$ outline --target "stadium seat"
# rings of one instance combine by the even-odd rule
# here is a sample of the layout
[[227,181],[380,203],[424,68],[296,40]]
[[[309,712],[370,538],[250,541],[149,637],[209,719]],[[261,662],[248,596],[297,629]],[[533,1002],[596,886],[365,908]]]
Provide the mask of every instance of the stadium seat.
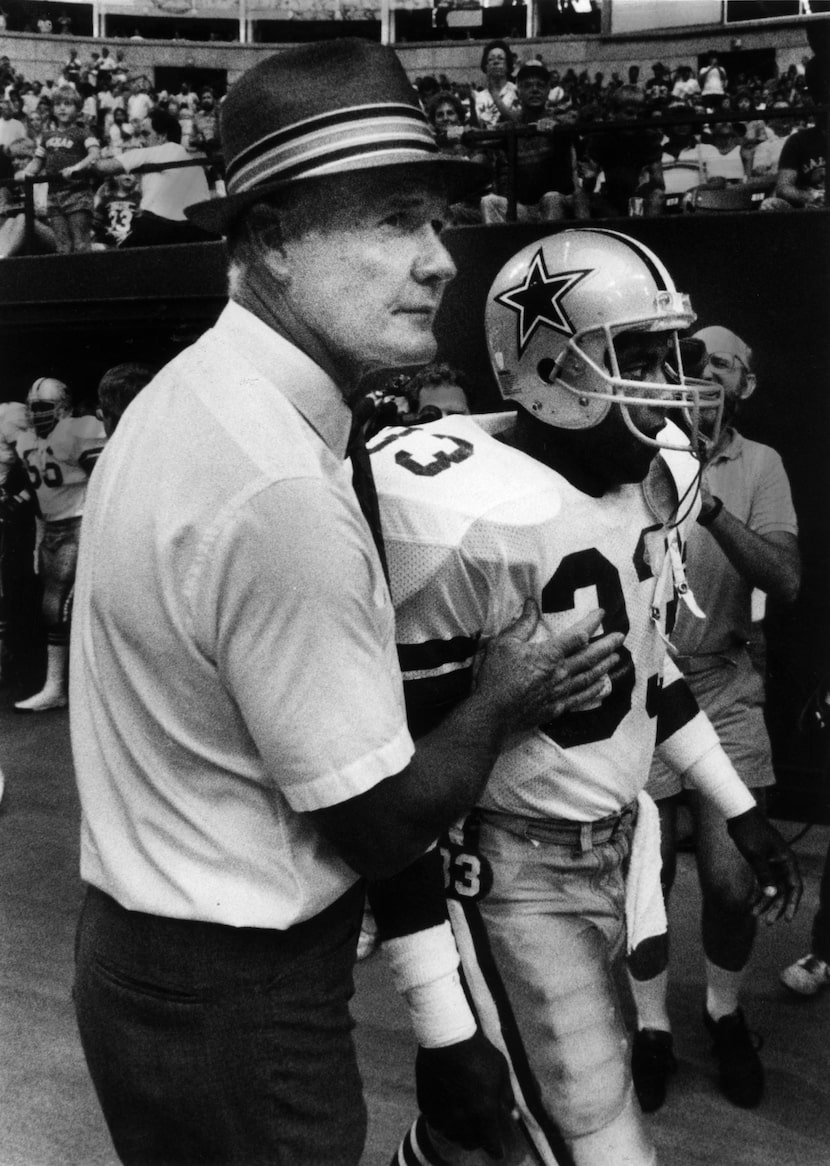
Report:
[[684,211],[710,213],[756,210],[767,194],[764,188],[751,184],[740,184],[717,189],[704,186],[698,186],[688,191],[682,198]]

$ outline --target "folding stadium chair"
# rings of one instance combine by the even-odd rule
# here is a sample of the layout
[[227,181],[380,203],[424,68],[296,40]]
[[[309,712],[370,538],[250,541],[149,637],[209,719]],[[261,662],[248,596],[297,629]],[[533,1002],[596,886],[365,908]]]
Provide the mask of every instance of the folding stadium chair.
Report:
[[683,212],[683,195],[692,188],[698,185],[701,177],[700,168],[697,163],[683,162],[666,162],[662,167],[665,185],[665,197],[662,214],[673,214]]
[[710,213],[747,211],[757,209],[767,193],[763,188],[750,184],[740,184],[717,189],[701,186],[689,190],[682,198],[684,211]]

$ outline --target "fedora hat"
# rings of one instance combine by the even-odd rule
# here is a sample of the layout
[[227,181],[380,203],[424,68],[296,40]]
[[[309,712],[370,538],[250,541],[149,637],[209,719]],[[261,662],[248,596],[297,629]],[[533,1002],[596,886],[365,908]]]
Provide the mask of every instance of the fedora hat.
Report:
[[445,177],[451,199],[484,186],[488,178],[486,168],[465,159],[441,154],[409,79],[392,48],[354,38],[309,43],[272,55],[245,72],[233,85],[220,108],[219,131],[225,166],[226,196],[188,206],[186,216],[203,229],[221,234],[245,208],[297,182],[339,176],[369,169],[394,167],[427,168]]

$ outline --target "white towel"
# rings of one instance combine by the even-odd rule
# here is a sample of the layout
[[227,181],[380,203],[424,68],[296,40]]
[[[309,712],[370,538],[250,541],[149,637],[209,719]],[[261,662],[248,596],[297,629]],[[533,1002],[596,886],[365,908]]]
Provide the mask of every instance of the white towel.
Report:
[[643,790],[638,797],[638,813],[632,840],[631,853],[626,883],[626,900],[627,950],[629,954],[646,939],[663,934],[667,929],[667,919],[660,878],[661,873],[660,828],[659,812],[653,799]]

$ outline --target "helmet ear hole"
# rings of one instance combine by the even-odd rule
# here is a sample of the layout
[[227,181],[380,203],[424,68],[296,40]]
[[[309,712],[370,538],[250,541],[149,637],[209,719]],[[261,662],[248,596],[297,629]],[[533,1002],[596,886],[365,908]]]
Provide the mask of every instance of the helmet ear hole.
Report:
[[548,356],[540,360],[537,365],[537,372],[540,378],[545,382],[549,384],[553,383],[556,366],[556,362]]

